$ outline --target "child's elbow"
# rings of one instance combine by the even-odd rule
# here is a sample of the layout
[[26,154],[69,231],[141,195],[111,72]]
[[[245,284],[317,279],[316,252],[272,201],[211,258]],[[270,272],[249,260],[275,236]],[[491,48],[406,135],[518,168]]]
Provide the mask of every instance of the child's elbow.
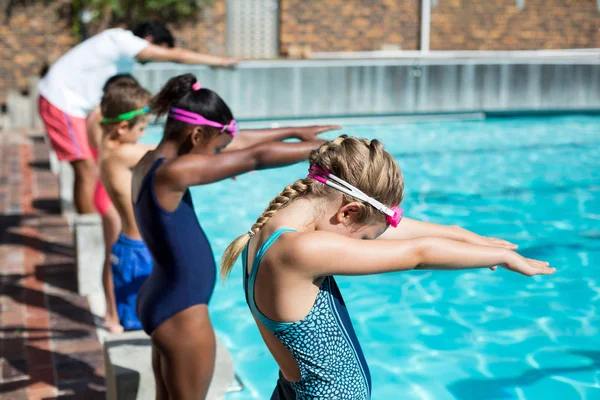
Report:
[[271,143],[262,143],[256,146],[255,145],[255,150],[253,154],[252,161],[254,165],[253,169],[257,170],[262,169],[269,165],[273,153]]
[[432,256],[434,251],[435,245],[435,238],[425,237],[413,239],[412,259],[414,265],[414,269],[421,269],[430,264]]

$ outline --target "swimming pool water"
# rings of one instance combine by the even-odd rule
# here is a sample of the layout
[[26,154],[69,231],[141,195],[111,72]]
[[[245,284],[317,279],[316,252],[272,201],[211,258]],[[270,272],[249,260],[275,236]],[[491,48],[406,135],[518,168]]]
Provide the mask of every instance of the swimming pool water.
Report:
[[[554,276],[528,278],[505,271],[436,272],[416,271],[365,277],[339,277],[338,281],[372,372],[373,399],[493,400],[498,399],[600,399],[600,116],[554,117],[347,126],[342,133],[381,140],[398,161],[405,177],[406,189],[404,205],[405,216],[443,224],[459,225],[481,234],[503,238],[519,243],[521,255],[550,261],[558,270]],[[248,229],[270,200],[287,184],[307,174],[307,163],[280,169],[260,172],[191,190],[199,218],[210,239],[218,262],[227,243]],[[269,398],[277,378],[277,367],[262,341],[243,297],[241,267],[239,261],[227,284],[218,283],[210,308],[215,328],[232,353],[238,374],[246,387],[244,391],[227,396],[229,400]],[[160,133],[152,128],[145,142],[159,141]]]

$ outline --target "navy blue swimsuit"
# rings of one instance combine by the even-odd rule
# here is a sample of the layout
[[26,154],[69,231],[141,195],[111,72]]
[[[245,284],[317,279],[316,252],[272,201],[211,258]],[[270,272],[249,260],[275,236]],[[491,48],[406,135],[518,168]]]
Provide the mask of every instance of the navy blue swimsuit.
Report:
[[160,158],[156,160],[143,179],[137,200],[134,204],[135,218],[141,235],[152,255],[154,262],[152,273],[140,289],[137,302],[137,313],[145,332],[150,335],[160,324],[181,311],[198,304],[208,304],[213,291],[216,279],[216,267],[212,250],[208,240],[197,219],[189,190],[186,191],[178,207],[172,212],[163,209],[156,199],[154,181],[155,171],[164,159]]

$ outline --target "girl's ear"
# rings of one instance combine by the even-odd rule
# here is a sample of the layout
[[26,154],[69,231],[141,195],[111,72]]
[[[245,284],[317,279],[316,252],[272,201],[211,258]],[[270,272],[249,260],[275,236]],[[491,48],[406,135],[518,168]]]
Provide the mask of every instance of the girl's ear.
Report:
[[203,140],[203,132],[202,127],[198,126],[197,126],[195,127],[194,127],[190,135],[190,138],[192,146],[195,147],[200,144]]
[[349,225],[360,222],[362,212],[363,204],[356,202],[352,202],[347,204],[346,204],[339,209],[335,216],[336,223],[337,222],[345,225]]

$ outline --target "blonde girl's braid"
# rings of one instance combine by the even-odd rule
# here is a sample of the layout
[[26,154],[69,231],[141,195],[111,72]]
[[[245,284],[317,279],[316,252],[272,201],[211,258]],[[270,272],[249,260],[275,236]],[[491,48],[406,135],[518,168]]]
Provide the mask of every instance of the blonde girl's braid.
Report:
[[[309,161],[311,166],[315,165],[340,177],[367,194],[376,198],[388,206],[398,205],[402,199],[403,183],[401,173],[392,156],[383,149],[383,145],[377,140],[365,140],[343,135],[323,145],[310,154]],[[249,241],[251,236],[259,232],[278,210],[288,205],[301,195],[309,195],[316,198],[322,198],[340,193],[309,178],[303,178],[284,188],[270,203],[248,232],[240,236],[228,246],[223,256],[221,264],[221,278],[227,278],[235,262]],[[366,203],[361,205],[361,210],[359,223],[369,223],[376,220],[384,220],[384,216]],[[348,202],[357,200],[343,193],[343,199]]]
[[[314,181],[311,179],[305,178],[296,181],[292,184],[285,187],[270,203],[248,232],[240,236],[231,243],[225,250],[221,263],[220,275],[222,279],[226,279],[230,273],[233,265],[249,241],[252,235],[256,234],[278,210],[287,205],[297,197],[310,191],[311,185]],[[310,165],[333,146],[338,146],[345,140],[346,136],[342,135],[334,140],[323,145],[311,152],[310,158]]]
[[296,180],[293,184],[287,186],[270,202],[268,206],[249,231],[252,235],[257,233],[262,227],[276,212],[299,196],[307,192],[311,181],[309,178]]
[[312,179],[305,178],[296,181],[292,184],[287,186],[273,199],[248,232],[240,236],[231,243],[227,248],[224,253],[221,264],[221,278],[226,279],[230,272],[235,262],[252,236],[258,232],[270,219],[275,213],[298,197],[308,192]]

